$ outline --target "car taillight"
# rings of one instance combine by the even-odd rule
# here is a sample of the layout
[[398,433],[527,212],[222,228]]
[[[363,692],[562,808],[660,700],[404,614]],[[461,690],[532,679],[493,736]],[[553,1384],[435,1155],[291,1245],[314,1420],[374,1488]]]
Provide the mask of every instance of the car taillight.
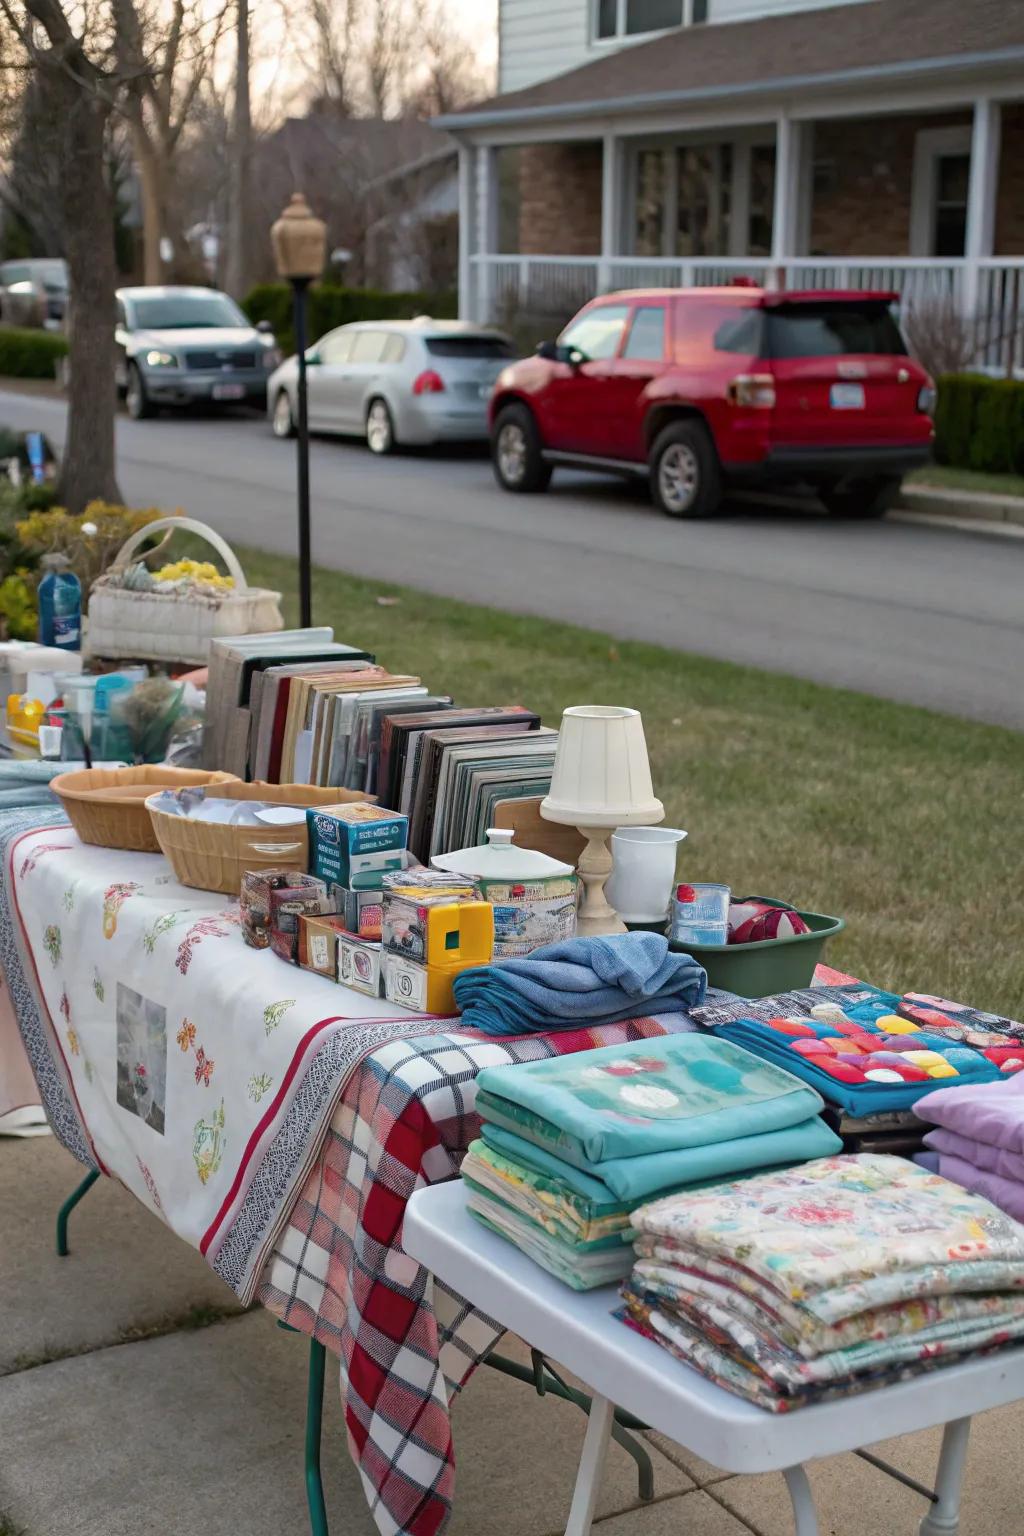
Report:
[[730,403],[735,405],[763,409],[772,409],[776,402],[775,379],[769,374],[738,375],[729,384],[727,394]]
[[930,415],[934,414],[937,401],[937,389],[930,384],[921,387],[917,399],[917,409],[919,413]]
[[443,379],[435,370],[428,369],[420,373],[413,382],[412,391],[415,396],[445,392],[445,385]]

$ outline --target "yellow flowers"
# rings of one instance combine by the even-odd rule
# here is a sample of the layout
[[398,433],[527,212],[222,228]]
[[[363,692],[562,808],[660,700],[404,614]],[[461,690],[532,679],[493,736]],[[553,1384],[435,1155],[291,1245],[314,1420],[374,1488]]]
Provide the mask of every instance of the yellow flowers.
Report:
[[232,577],[222,575],[212,562],[182,559],[164,566],[153,574],[157,582],[168,581],[190,580],[196,583],[224,590],[234,588],[234,581]]

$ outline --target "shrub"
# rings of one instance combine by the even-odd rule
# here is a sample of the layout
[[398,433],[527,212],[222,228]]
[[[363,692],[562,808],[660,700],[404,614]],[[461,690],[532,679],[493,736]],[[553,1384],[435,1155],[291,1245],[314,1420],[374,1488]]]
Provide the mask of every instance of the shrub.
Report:
[[[310,288],[307,321],[309,345],[337,326],[357,321],[407,319],[426,313],[438,318],[453,318],[458,311],[455,294],[429,294],[421,292],[390,292],[319,284]],[[295,348],[292,320],[292,289],[287,283],[258,285],[242,301],[242,308],[254,325],[263,320],[269,321],[279,344],[288,356]]]
[[23,378],[54,379],[57,361],[67,353],[67,342],[63,336],[45,331],[0,326],[0,375]]
[[155,509],[136,510],[96,501],[89,504],[81,516],[73,516],[63,509],[34,512],[16,523],[16,531],[22,545],[37,559],[46,553],[59,552],[68,556],[72,569],[82,583],[83,602],[87,604],[90,586],[112,563],[130,535],[165,514]]
[[938,400],[936,412],[936,457],[940,463],[987,473],[1024,473],[1024,382],[993,378],[978,374],[955,374],[942,376],[938,382]]
[[902,312],[902,326],[912,353],[933,378],[948,374],[960,374],[969,368],[978,350],[974,325],[963,316],[950,296],[908,302]]

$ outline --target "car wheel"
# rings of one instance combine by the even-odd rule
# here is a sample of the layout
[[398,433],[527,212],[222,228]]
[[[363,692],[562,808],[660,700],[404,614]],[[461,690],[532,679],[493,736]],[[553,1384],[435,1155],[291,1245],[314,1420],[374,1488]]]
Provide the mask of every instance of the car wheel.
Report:
[[519,404],[509,404],[500,411],[494,425],[492,437],[492,462],[497,482],[506,490],[516,493],[531,494],[547,490],[553,470],[544,462],[540,435],[534,416],[526,406]]
[[129,363],[127,373],[126,406],[129,417],[134,420],[145,419],[153,414],[153,408],[146,392],[141,372],[135,363]]
[[369,404],[366,420],[366,439],[369,449],[376,455],[383,456],[393,453],[397,445],[391,413],[387,404],[382,398],[376,397]]
[[820,489],[819,496],[829,513],[838,518],[864,520],[881,518],[894,505],[902,484],[901,477],[880,477],[842,481]]
[[650,451],[650,476],[651,494],[655,505],[666,514],[675,518],[698,519],[713,516],[721,501],[721,477],[716,450],[707,430],[701,421],[688,419],[671,423],[658,434]]
[[272,429],[275,436],[281,439],[292,438],[296,436],[297,430],[294,420],[290,398],[286,389],[281,389],[277,396],[272,417]]

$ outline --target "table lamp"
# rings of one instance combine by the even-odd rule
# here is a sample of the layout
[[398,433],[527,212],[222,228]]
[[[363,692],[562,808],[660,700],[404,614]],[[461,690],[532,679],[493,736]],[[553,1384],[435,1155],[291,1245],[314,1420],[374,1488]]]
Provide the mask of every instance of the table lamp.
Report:
[[626,932],[625,926],[605,897],[604,886],[614,864],[607,843],[615,828],[632,825],[646,825],[663,820],[664,806],[654,795],[641,714],[632,708],[596,705],[571,707],[563,713],[550,789],[539,810],[544,819],[576,827],[587,841],[577,868],[585,890],[577,920],[577,932],[581,937]]

